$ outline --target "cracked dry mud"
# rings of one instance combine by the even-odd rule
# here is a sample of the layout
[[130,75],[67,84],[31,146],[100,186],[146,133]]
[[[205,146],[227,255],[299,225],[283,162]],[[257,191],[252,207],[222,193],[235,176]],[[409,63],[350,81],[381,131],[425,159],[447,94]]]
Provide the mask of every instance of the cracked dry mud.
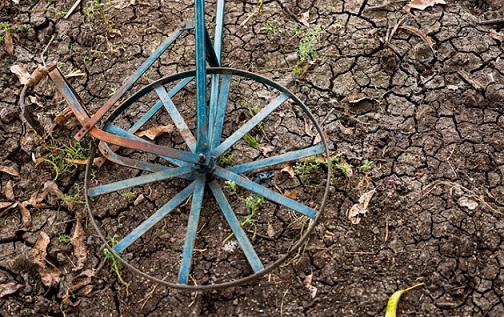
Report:
[[[306,103],[326,131],[331,152],[340,154],[341,160],[354,166],[352,175],[333,171],[328,203],[324,214],[306,246],[284,266],[246,286],[201,293],[187,293],[153,285],[123,270],[123,277],[130,285],[128,292],[110,271],[96,234],[88,222],[83,221],[89,257],[81,271],[73,272],[75,258],[71,245],[63,243],[57,235],[73,233],[80,204],[74,207],[47,196],[44,208],[31,209],[31,226],[25,227],[17,209],[0,216],[0,284],[14,283],[20,287],[12,294],[0,297],[0,316],[383,316],[388,297],[395,291],[424,281],[425,285],[402,295],[398,316],[504,316],[504,222],[501,213],[504,208],[504,101],[503,44],[491,36],[491,29],[503,33],[504,8],[500,1],[452,1],[420,11],[412,11],[407,23],[431,37],[436,53],[417,35],[399,28],[388,42],[384,40],[404,14],[399,5],[382,6],[383,1],[361,0],[265,1],[260,13],[241,25],[257,7],[257,2],[227,1],[224,54],[224,65],[257,72],[286,86]],[[96,109],[180,22],[192,18],[192,1],[135,2],[117,1],[104,5],[108,26],[98,12],[86,17],[87,1],[67,20],[62,18],[75,1],[41,1],[1,2],[0,19],[14,26],[31,25],[33,29],[17,32],[13,55],[0,50],[0,121],[0,164],[16,168],[20,177],[1,172],[1,201],[8,201],[8,181],[12,181],[16,201],[25,201],[56,175],[50,165],[32,163],[32,152],[37,158],[50,152],[45,143],[60,147],[71,142],[74,131],[63,130],[42,141],[29,130],[23,141],[17,103],[21,85],[8,70],[11,64],[24,64],[32,71],[40,61],[39,55],[54,35],[47,60],[58,61],[64,73],[79,69],[87,75],[72,79],[72,83],[91,109]],[[188,69],[193,65],[192,36],[182,37],[172,51],[141,79],[140,86],[160,77]],[[304,12],[309,12],[309,25],[323,30],[316,45],[317,55],[303,76],[294,75],[299,37],[292,31],[301,25]],[[42,285],[31,251],[42,230],[49,235],[48,260],[62,271],[61,282],[50,289]],[[37,86],[34,93],[44,106],[36,108],[39,120],[46,126],[65,105],[48,80]],[[84,168],[78,167],[59,176],[56,182],[67,197],[82,194]],[[75,276],[85,269],[97,269],[90,293],[64,300]],[[377,190],[359,224],[351,224],[346,215],[362,194],[372,189]],[[296,142],[305,132],[292,126],[283,143]],[[115,166],[108,164],[98,171],[99,177],[116,177]],[[146,194],[147,204],[158,205],[159,193]],[[358,169],[365,160],[372,161],[372,170]],[[131,205],[127,197],[118,197],[116,204]],[[163,264],[163,259],[153,259],[152,266]],[[358,93],[366,98],[352,98]]]

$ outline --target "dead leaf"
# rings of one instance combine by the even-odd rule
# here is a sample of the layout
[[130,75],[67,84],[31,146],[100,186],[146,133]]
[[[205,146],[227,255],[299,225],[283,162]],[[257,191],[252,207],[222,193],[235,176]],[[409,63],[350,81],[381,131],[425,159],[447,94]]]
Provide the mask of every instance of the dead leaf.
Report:
[[47,69],[45,66],[41,65],[39,65],[33,72],[27,82],[26,85],[30,87],[37,85],[41,80],[47,77],[48,73]]
[[400,28],[408,31],[420,37],[429,47],[434,54],[436,54],[436,52],[433,47],[433,43],[430,37],[423,31],[415,27],[405,25],[401,25]]
[[31,104],[35,104],[40,107],[42,108],[44,107],[44,103],[38,98],[35,96],[29,96],[28,99],[29,100]]
[[74,77],[81,77],[85,76],[85,73],[80,70],[76,70],[64,76],[65,78],[66,79]]
[[137,196],[133,203],[134,206],[138,206],[139,205],[145,201],[145,196],[142,194],[141,194]]
[[23,285],[17,284],[14,282],[9,282],[11,283],[1,284],[0,285],[0,298],[1,298],[14,293],[18,291],[22,286]]
[[11,167],[0,165],[0,172],[4,172],[10,175],[15,176],[19,176],[19,173],[12,167]]
[[87,251],[85,237],[86,239],[85,233],[82,227],[82,218],[81,214],[77,213],[76,214],[75,229],[72,237],[69,242],[73,245],[74,255],[77,259],[77,265],[71,270],[77,271],[83,268],[85,263],[87,259]]
[[175,130],[175,126],[173,124],[169,124],[167,125],[155,126],[146,130],[135,133],[137,136],[142,137],[144,136],[152,140],[159,136],[167,133],[171,133]]
[[309,22],[308,22],[310,14],[310,13],[311,12],[307,11],[303,13],[302,13],[299,19],[299,23],[300,22],[304,25],[308,27],[310,26]]
[[94,270],[89,269],[82,272],[74,278],[72,282],[73,284],[66,290],[66,294],[63,300],[64,304],[73,306],[73,307],[77,306],[80,302],[80,300],[73,302],[70,300],[71,294],[75,294],[81,296],[87,295],[92,291],[94,286],[90,285],[92,281],[92,279],[95,275]]
[[410,3],[406,4],[403,8],[406,12],[410,12],[411,9],[424,10],[429,7],[433,6],[436,4],[445,4],[447,3],[443,0],[412,0]]
[[31,214],[27,207],[28,203],[27,201],[26,201],[19,204],[19,209],[21,213],[22,219],[22,223],[25,225],[31,223],[32,217],[31,219]]
[[267,231],[267,235],[271,238],[275,236],[275,232],[273,227],[270,222],[269,224],[268,222]]
[[26,69],[24,65],[13,65],[10,67],[10,71],[15,74],[18,78],[20,82],[21,85],[25,85],[28,81],[31,75],[30,74]]
[[13,40],[12,33],[7,31],[4,36],[5,48],[5,49],[9,55],[14,55],[14,44]]
[[15,203],[11,202],[0,202],[0,210],[7,208],[12,207],[12,205]]
[[15,197],[13,189],[13,184],[12,180],[10,180],[6,183],[5,190],[4,194],[7,199],[13,201],[15,200]]
[[504,34],[496,31],[495,29],[490,29],[489,32],[490,32],[490,36],[494,39],[501,42],[502,43],[504,43]]
[[312,285],[313,275],[314,274],[310,274],[306,276],[304,280],[305,287],[308,289],[312,298],[315,298],[317,293],[318,289]]
[[375,102],[376,100],[367,96],[363,93],[359,92],[354,92],[356,93],[352,93],[341,100],[342,103],[347,103],[354,104],[363,101],[367,100]]
[[286,165],[285,167],[281,169],[281,172],[286,172],[291,176],[289,177],[294,178],[296,175],[294,170],[292,166],[290,165]]
[[362,195],[361,196],[358,203],[353,205],[350,209],[349,213],[348,214],[348,218],[353,224],[357,224],[359,223],[361,219],[361,215],[362,215],[366,214],[368,210],[367,209],[369,203],[376,191],[375,189],[372,190],[367,192]]
[[340,121],[339,124],[339,128],[342,133],[346,135],[353,135],[354,133],[354,129],[345,127]]
[[295,190],[289,191],[291,190],[287,190],[282,194],[285,196],[292,199],[297,199],[297,191]]
[[40,277],[43,284],[48,287],[55,287],[59,284],[60,280],[61,270],[55,266],[46,259],[47,255],[47,248],[50,242],[50,238],[45,232],[41,231],[39,237],[36,241],[34,246],[32,249],[32,255],[34,259],[34,263],[38,266],[39,270]]
[[305,132],[309,137],[313,137],[314,136],[313,129],[313,125],[310,121],[305,118],[303,118],[304,120],[304,128]]
[[130,6],[131,5],[135,5],[136,0],[112,0],[111,4],[117,9],[123,9]]
[[267,157],[269,153],[275,150],[275,147],[271,145],[261,145],[257,148],[261,151],[262,155]]

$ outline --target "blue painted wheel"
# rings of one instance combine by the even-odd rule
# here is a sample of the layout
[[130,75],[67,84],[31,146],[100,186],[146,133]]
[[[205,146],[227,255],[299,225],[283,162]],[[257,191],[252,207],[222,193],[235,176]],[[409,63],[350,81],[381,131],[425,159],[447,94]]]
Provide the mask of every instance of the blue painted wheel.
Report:
[[[206,72],[210,98],[205,105],[196,105],[194,71],[186,72],[163,78],[145,86],[116,108],[103,127],[108,132],[133,139],[142,139],[190,153],[196,153],[197,137],[208,139],[209,154],[201,155],[200,165],[127,148],[120,149],[102,142],[98,146],[101,153],[116,164],[94,171],[92,164],[94,156],[90,157],[86,174],[86,201],[91,221],[105,244],[123,264],[139,275],[174,288],[195,290],[214,289],[244,283],[270,272],[291,257],[307,240],[321,215],[329,189],[330,164],[327,143],[321,128],[303,102],[282,86],[257,74],[228,68],[208,68]],[[203,106],[207,114],[205,136],[197,136],[195,121]]]

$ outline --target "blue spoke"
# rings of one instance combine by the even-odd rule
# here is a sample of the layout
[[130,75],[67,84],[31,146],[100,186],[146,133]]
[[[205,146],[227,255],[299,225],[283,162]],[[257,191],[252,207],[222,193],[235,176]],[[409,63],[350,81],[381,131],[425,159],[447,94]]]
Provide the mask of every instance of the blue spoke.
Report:
[[113,247],[115,252],[120,253],[129,246],[157,223],[165,216],[176,208],[190,196],[194,189],[196,181],[192,183],[179,193],[152,215],[127,235]]
[[[134,133],[150,119],[163,105],[163,102],[160,100],[147,112],[129,129],[128,128],[128,132]],[[182,80],[169,91],[168,94],[169,98],[171,98],[175,95],[191,81],[192,81],[194,77],[189,77]]]
[[[134,140],[138,140],[145,141],[144,139],[124,130],[119,127],[109,123],[102,129],[110,133],[120,136],[128,138]],[[188,165],[188,163],[174,158],[168,157],[164,155],[156,155],[171,163],[175,165],[182,166]]]
[[205,176],[199,176],[195,181],[195,188],[193,193],[191,209],[185,238],[178,279],[178,283],[181,284],[187,285],[192,260],[192,256],[196,237],[202,204],[204,193],[206,178]]
[[290,97],[287,93],[283,93],[276,98],[260,111],[246,123],[236,131],[216,148],[212,153],[213,156],[218,157],[233,145],[247,133],[251,130],[257,125],[279,106]]
[[219,144],[222,132],[227,104],[229,92],[230,88],[231,74],[224,74],[222,80],[220,88],[217,106],[215,110],[215,121],[210,121],[212,130],[211,139],[211,149],[214,149]]
[[285,196],[277,193],[252,181],[249,180],[234,173],[219,167],[217,167],[214,174],[219,177],[228,180],[232,181],[237,184],[237,185],[253,192],[264,197],[269,200],[282,205],[298,212],[313,219],[317,216],[318,212],[317,210],[313,209]]
[[264,159],[259,160],[231,167],[227,170],[239,174],[248,172],[278,164],[279,164],[319,154],[324,152],[325,148],[323,144],[319,144],[311,147],[300,150],[294,151]]
[[156,172],[169,169],[169,167],[163,165],[150,163],[122,156],[117,154],[110,148],[108,144],[104,142],[100,142],[99,146],[101,151],[106,151],[106,159],[115,163],[123,166],[127,166],[135,169],[142,170],[150,172]]
[[215,180],[208,184],[217,202],[233,232],[238,242],[254,272],[262,271],[264,267],[256,253],[252,245],[246,235],[236,216],[228,202],[223,192],[218,184],[219,183]]
[[124,189],[151,183],[156,181],[160,181],[176,177],[181,177],[192,172],[192,166],[188,165],[182,167],[172,168],[158,172],[153,173],[132,178],[108,184],[91,188],[88,191],[88,196],[93,197],[117,191]]
[[156,94],[157,93],[165,107],[165,108],[172,119],[175,125],[191,151],[194,152],[196,147],[196,140],[182,117],[179,112],[176,108],[173,102],[163,86],[159,85],[155,87]]

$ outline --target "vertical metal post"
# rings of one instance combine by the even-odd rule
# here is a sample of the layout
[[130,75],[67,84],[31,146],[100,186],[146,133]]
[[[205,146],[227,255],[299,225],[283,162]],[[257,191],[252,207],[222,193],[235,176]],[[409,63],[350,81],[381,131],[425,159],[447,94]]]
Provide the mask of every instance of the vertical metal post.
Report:
[[[214,147],[214,139],[220,140],[220,134],[216,136],[215,125],[219,115],[217,112],[218,107],[217,105],[220,93],[221,87],[220,78],[222,77],[219,75],[212,75],[211,82],[210,100],[209,119],[209,125],[210,147]],[[218,65],[221,66],[222,54],[223,30],[224,22],[225,0],[217,0],[216,9],[215,29],[214,36],[214,44],[213,49]],[[222,112],[220,115],[225,115]],[[224,110],[225,113],[225,107]]]
[[221,64],[223,35],[224,18],[225,6],[225,0],[217,0],[216,17],[216,23],[214,37],[214,50],[219,64]]
[[196,97],[197,119],[197,140],[196,153],[201,154],[201,163],[208,162],[209,157],[208,136],[208,118],[206,86],[206,56],[205,19],[204,0],[195,0],[195,31],[196,39],[195,43],[196,65]]

